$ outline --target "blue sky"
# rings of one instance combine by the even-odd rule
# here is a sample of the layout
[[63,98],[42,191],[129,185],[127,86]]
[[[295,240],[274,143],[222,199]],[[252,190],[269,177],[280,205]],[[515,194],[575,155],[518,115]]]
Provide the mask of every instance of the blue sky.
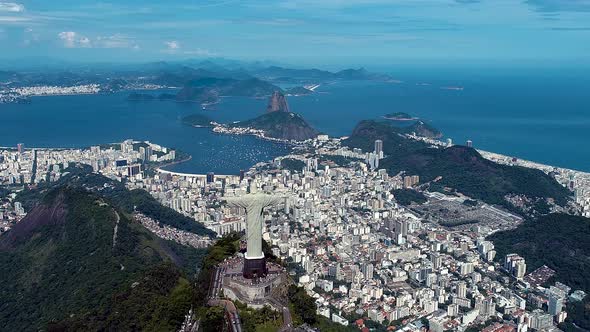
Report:
[[207,57],[220,57],[255,60],[266,59],[290,63],[401,62],[435,62],[489,61],[510,62],[525,61],[570,62],[590,62],[590,0],[290,0],[223,0],[167,1],[141,0],[98,1],[76,0],[0,0],[0,58],[14,58],[41,56],[80,61],[144,61]]

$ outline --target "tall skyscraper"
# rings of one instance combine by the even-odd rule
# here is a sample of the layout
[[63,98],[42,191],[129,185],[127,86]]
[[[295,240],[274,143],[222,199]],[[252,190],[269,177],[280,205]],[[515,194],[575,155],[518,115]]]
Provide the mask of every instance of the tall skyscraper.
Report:
[[142,161],[146,161],[145,157],[146,155],[146,149],[143,147],[139,147],[139,157]]
[[207,183],[211,183],[214,182],[214,173],[212,172],[208,172],[207,175],[206,179]]
[[18,143],[17,145],[17,149],[18,153],[23,153],[24,151],[24,144],[22,143]]
[[563,298],[558,294],[552,291],[549,295],[548,311],[551,315],[555,316],[562,312],[563,305]]
[[383,152],[383,141],[381,140],[376,140],[375,143],[375,147],[374,151],[376,155],[377,155],[379,159],[382,159],[384,157]]
[[373,266],[371,263],[367,263],[362,266],[362,271],[366,280],[372,280],[373,278],[374,267]]
[[465,282],[461,281],[457,283],[457,296],[460,298],[466,298],[467,292],[467,285]]
[[505,259],[504,266],[505,269],[512,274],[515,278],[519,279],[519,280],[523,278],[526,272],[526,263],[524,258],[516,254],[508,254]]

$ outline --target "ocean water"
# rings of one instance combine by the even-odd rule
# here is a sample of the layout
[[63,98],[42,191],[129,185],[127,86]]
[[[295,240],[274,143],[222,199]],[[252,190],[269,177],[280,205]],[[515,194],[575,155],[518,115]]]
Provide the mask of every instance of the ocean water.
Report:
[[[260,140],[252,136],[236,136],[215,134],[206,128],[195,128],[182,124],[181,119],[186,115],[202,111],[199,105],[178,103],[168,101],[130,102],[126,100],[128,92],[108,95],[88,95],[37,97],[29,104],[0,104],[0,146],[15,146],[18,141],[30,147],[84,147],[105,143],[120,142],[125,139],[147,140],[164,146],[177,148],[192,155],[192,160],[168,168],[180,172],[204,173],[212,171],[218,174],[238,174],[240,169],[246,169],[260,161],[269,160],[279,155],[285,154],[290,150],[286,145]],[[240,120],[251,118],[257,114],[240,111],[236,113],[235,119]],[[219,112],[208,112],[212,119],[221,120],[230,116]]]
[[[421,118],[439,129],[457,144],[462,144],[470,138],[478,148],[553,165],[586,171],[590,171],[590,74],[588,70],[535,69],[519,70],[505,69],[483,70],[439,70],[409,68],[391,73],[404,83],[342,82],[321,85],[313,95],[287,98],[291,110],[301,114],[318,130],[333,136],[349,135],[357,122],[363,119],[377,119],[389,112],[405,112]],[[192,161],[171,167],[176,171],[189,172],[202,172],[213,171],[219,174],[233,174],[259,161],[267,160],[287,152],[288,147],[247,136],[239,137],[213,134],[207,129],[192,128],[179,123],[182,116],[193,113],[203,112],[215,120],[225,122],[248,119],[264,112],[267,101],[263,99],[243,98],[224,98],[222,102],[205,111],[193,104],[179,104],[172,102],[129,102],[125,100],[127,92],[110,95],[38,97],[29,105],[0,105],[0,145],[12,146],[19,142],[32,146],[72,147],[118,141],[128,138],[145,139],[161,144],[181,149],[193,155]],[[461,86],[462,90],[448,88]]]

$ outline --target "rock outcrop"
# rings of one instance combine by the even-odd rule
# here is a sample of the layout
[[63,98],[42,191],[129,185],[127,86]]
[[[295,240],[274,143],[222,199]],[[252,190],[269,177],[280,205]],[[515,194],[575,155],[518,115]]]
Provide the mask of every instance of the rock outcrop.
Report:
[[270,98],[269,101],[267,108],[267,113],[276,112],[290,112],[289,107],[287,103],[285,95],[279,91],[275,91]]

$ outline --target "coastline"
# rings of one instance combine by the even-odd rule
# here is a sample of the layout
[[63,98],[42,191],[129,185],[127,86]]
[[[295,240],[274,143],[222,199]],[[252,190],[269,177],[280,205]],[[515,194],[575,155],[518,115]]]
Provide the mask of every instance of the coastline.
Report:
[[[560,171],[590,179],[590,172],[572,169],[565,167],[555,166],[520,158],[516,156],[510,156],[480,149],[474,149],[486,159],[497,163],[501,164],[531,168],[540,170],[546,173],[554,171]],[[432,144],[439,147],[444,148],[448,147],[448,144],[439,140],[411,135],[406,135],[407,138]],[[517,159],[514,162],[513,159]]]
[[156,167],[155,168],[156,171],[164,170],[163,168],[179,164],[192,160],[192,155],[188,155],[188,157],[184,159],[170,162],[171,163],[166,163],[158,166]]

